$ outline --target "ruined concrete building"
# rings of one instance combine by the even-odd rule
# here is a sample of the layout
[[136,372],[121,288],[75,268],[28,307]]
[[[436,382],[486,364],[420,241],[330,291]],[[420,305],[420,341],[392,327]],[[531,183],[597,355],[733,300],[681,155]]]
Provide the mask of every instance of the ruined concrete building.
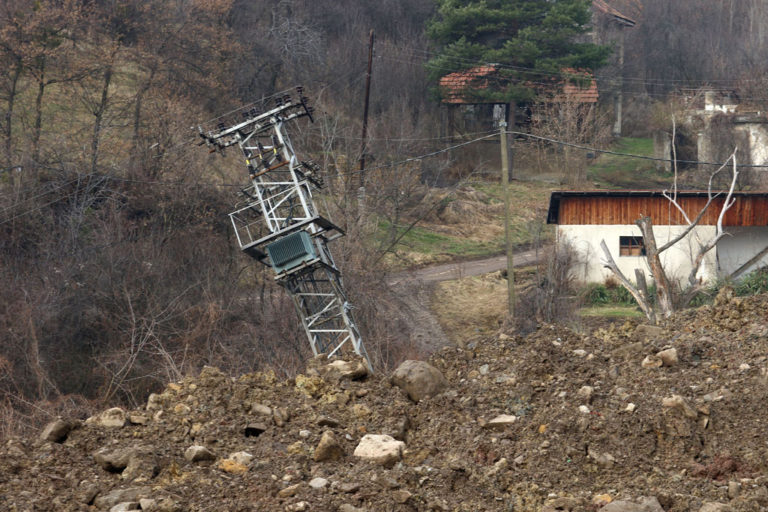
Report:
[[[740,102],[736,94],[726,91],[707,90],[690,92],[683,100],[688,104],[675,129],[674,152],[673,152],[672,126],[654,132],[654,156],[668,161],[657,162],[657,168],[672,172],[673,168],[671,161],[675,155],[679,170],[697,170],[696,175],[704,179],[717,169],[717,163],[725,162],[736,148],[738,164],[768,165],[768,113],[748,103]],[[742,169],[741,187],[764,188],[768,183],[764,177],[765,169]]]

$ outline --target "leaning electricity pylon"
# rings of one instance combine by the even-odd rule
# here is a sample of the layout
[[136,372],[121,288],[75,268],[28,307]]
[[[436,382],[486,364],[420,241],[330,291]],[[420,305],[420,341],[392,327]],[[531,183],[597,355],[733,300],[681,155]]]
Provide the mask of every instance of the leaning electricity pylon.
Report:
[[314,354],[336,355],[345,346],[350,347],[372,367],[342,285],[341,275],[327,246],[329,242],[345,235],[341,229],[319,214],[312,198],[311,187],[320,188],[323,183],[315,164],[298,159],[285,130],[285,123],[305,116],[312,120],[312,108],[308,106],[301,87],[297,87],[298,102],[285,93],[231,112],[199,127],[200,135],[213,150],[220,151],[237,144],[245,157],[251,185],[242,190],[246,205],[229,214],[240,247],[244,252],[258,261],[273,268],[276,281],[286,289],[293,300]]

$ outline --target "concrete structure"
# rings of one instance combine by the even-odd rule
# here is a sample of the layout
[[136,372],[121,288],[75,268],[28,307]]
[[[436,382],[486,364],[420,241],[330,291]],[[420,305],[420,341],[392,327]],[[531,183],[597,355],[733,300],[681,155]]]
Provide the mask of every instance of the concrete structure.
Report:
[[[768,165],[768,113],[747,103],[741,103],[733,93],[708,90],[696,90],[682,96],[690,105],[677,128],[675,142],[679,169],[698,169],[707,177],[717,168],[710,163],[724,162],[737,147],[739,164]],[[671,125],[669,129],[654,131],[654,157],[666,160],[672,160]],[[764,173],[747,168],[743,169],[742,184],[760,187],[765,186]],[[673,167],[670,161],[658,161],[655,167],[671,172]],[[704,163],[698,165],[687,163],[688,161]]]
[[[650,216],[653,221],[657,246],[661,246],[683,232],[687,226],[682,216],[659,191],[558,191],[551,194],[547,223],[557,224],[556,244],[571,247],[578,261],[573,271],[575,279],[584,282],[603,282],[613,274],[603,266],[603,253],[599,245],[605,241],[619,269],[630,279],[634,279],[635,269],[642,269],[649,278],[650,273],[644,254],[644,246],[640,229],[634,222],[644,215]],[[723,226],[728,234],[719,241],[716,247],[705,256],[696,275],[703,283],[738,272],[743,275],[768,264],[768,254],[760,254],[768,245],[768,192],[754,193],[736,192],[734,205],[726,214]],[[723,203],[721,196],[712,203],[699,223],[688,235],[662,254],[662,262],[669,279],[684,286],[700,248],[715,236],[715,224]],[[708,200],[706,192],[681,190],[678,194],[678,201],[692,220],[696,217]]]

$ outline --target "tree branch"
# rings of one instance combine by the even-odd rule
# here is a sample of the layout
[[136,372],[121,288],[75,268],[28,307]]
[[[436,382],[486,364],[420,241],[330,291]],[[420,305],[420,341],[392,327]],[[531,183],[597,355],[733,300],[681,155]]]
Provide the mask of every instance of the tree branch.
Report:
[[656,324],[656,315],[650,303],[644,295],[627,279],[618,267],[610,252],[604,239],[602,239],[600,245],[604,254],[603,266],[611,270],[614,275],[618,278],[621,283],[630,293],[635,299],[643,312],[652,324]]

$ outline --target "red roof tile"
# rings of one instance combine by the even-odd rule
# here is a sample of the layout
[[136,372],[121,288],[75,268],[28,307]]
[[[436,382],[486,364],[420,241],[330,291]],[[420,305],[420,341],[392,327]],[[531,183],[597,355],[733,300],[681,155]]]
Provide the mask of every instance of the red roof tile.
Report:
[[[538,93],[547,96],[550,102],[559,102],[570,101],[582,103],[596,103],[598,98],[598,91],[596,82],[589,72],[570,69],[563,69],[564,78],[556,78],[549,80],[549,83],[530,84]],[[443,103],[456,104],[486,103],[473,98],[468,92],[487,89],[490,81],[498,70],[498,66],[488,65],[476,67],[465,71],[451,73],[442,77],[439,84],[443,97]],[[577,77],[583,81],[589,80],[588,84],[575,83],[568,79]]]

